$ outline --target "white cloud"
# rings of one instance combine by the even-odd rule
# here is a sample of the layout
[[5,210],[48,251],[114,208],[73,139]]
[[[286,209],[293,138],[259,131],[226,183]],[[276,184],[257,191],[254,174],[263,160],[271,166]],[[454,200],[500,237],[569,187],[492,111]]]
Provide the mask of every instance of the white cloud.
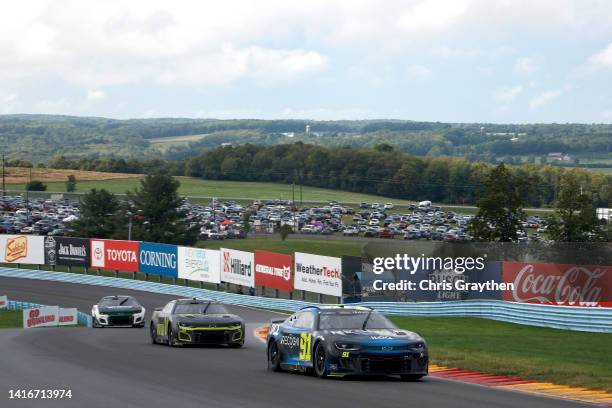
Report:
[[564,90],[558,89],[548,90],[541,93],[536,96],[530,100],[529,105],[530,110],[534,111],[539,109],[554,100],[560,97]]
[[589,59],[589,64],[594,68],[603,68],[612,69],[612,42],[607,47],[592,55]]
[[432,71],[427,67],[423,65],[415,64],[411,64],[413,65],[408,66],[406,72],[409,78],[418,79],[426,79],[432,76]]
[[0,114],[4,114],[17,113],[19,108],[21,107],[21,103],[19,97],[16,93],[4,93],[0,92]]
[[106,97],[105,92],[101,90],[89,90],[87,93],[87,100],[91,101],[103,99]]
[[499,89],[494,93],[494,99],[501,102],[510,102],[515,100],[524,90],[523,86],[518,85],[514,86],[510,86]]
[[531,75],[535,73],[539,69],[539,65],[531,58],[527,57],[520,57],[515,61],[514,70],[517,74],[526,75]]

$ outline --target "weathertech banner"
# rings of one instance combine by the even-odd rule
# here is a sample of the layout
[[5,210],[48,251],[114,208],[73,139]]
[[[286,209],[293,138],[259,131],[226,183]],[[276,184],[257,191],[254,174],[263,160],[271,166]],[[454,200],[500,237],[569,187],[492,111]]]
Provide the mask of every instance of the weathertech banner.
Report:
[[0,235],[0,262],[11,263],[36,264],[45,264],[44,249],[44,237],[40,236],[24,235]]
[[331,257],[295,252],[295,273],[294,288],[301,290],[340,297],[342,296],[342,262],[341,258]]
[[44,327],[57,326],[59,321],[59,306],[45,306],[45,307],[26,309],[23,310],[23,328]]
[[221,281],[248,287],[255,287],[255,275],[253,270],[255,262],[253,253],[223,248],[220,249],[221,259]]
[[0,309],[4,309],[7,308],[8,304],[8,300],[6,295],[4,296],[0,296]]
[[260,250],[255,250],[255,281],[257,285],[289,292],[293,290],[293,276],[292,272],[293,260],[291,255],[282,254]]
[[90,243],[89,239],[81,238],[70,238],[47,236],[44,242],[45,264],[50,265],[90,266]]
[[514,284],[514,290],[503,291],[503,299],[509,301],[572,306],[599,306],[612,307],[612,266],[560,264],[534,263],[503,262],[503,282]]
[[139,242],[135,241],[113,240],[100,240],[90,239],[91,251],[91,267],[110,270],[117,270],[129,272],[139,272],[138,254],[139,250]]
[[220,283],[220,254],[218,250],[215,250],[178,246],[178,278],[213,283]]

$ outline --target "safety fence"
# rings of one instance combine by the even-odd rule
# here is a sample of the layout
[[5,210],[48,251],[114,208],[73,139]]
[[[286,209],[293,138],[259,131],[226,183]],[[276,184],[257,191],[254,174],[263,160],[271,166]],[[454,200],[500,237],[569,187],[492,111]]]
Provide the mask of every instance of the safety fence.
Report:
[[[7,310],[22,310],[26,309],[47,307],[49,305],[44,305],[36,303],[17,301],[9,300],[7,304]],[[90,327],[92,326],[92,320],[91,316],[85,313],[78,311],[77,314],[77,318],[78,324]]]
[[[526,325],[579,331],[598,332],[612,332],[612,308],[558,306],[511,302],[496,300],[470,300],[464,301],[430,302],[409,303],[403,302],[368,302],[352,304],[371,307],[385,314],[400,316],[447,316],[476,317]],[[302,301],[252,296],[145,281],[68,273],[9,268],[0,268],[0,276],[94,285],[127,289],[187,297],[200,297],[229,304],[283,311],[294,311],[303,307],[319,304]]]

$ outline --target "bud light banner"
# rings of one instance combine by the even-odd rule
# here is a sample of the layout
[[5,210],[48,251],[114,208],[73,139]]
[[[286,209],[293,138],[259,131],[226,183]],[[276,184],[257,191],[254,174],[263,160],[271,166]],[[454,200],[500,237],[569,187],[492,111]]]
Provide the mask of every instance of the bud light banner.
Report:
[[220,249],[221,257],[221,281],[248,287],[255,287],[255,279],[254,266],[255,262],[253,253],[229,249],[223,248]]
[[90,239],[91,255],[91,267],[110,270],[117,270],[131,272],[139,272],[139,267],[138,257],[139,253],[139,243],[136,241],[112,240],[102,240]]
[[47,236],[44,242],[45,264],[50,265],[59,265],[82,266],[90,267],[90,256],[90,244],[89,239],[79,238],[72,238]]
[[178,278],[213,283],[220,283],[220,256],[218,250],[215,250],[178,246]]
[[295,280],[294,285],[295,289],[341,297],[342,295],[342,263],[341,258],[322,256],[296,252],[295,255]]
[[503,262],[503,280],[507,283],[513,283],[513,289],[503,291],[503,299],[509,301],[572,306],[601,306],[612,307],[612,266],[589,265],[558,264]]
[[160,275],[172,277],[177,277],[178,271],[178,265],[177,246],[173,245],[145,242],[140,242],[139,249],[139,266],[140,272]]
[[256,284],[265,287],[291,292],[293,288],[293,276],[292,272],[293,262],[292,256],[288,255],[260,250],[255,250],[255,274]]

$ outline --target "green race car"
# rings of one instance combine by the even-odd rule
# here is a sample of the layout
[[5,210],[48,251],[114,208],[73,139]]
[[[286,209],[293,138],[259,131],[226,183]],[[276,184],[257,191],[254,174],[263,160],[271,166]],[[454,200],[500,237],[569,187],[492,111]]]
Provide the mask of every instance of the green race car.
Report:
[[228,312],[224,305],[208,300],[192,298],[194,299],[180,299],[171,301],[162,308],[156,308],[151,318],[150,329],[151,340],[153,344],[166,344],[170,346],[191,345],[225,345],[237,348],[243,346],[245,337],[245,324],[242,318]]

